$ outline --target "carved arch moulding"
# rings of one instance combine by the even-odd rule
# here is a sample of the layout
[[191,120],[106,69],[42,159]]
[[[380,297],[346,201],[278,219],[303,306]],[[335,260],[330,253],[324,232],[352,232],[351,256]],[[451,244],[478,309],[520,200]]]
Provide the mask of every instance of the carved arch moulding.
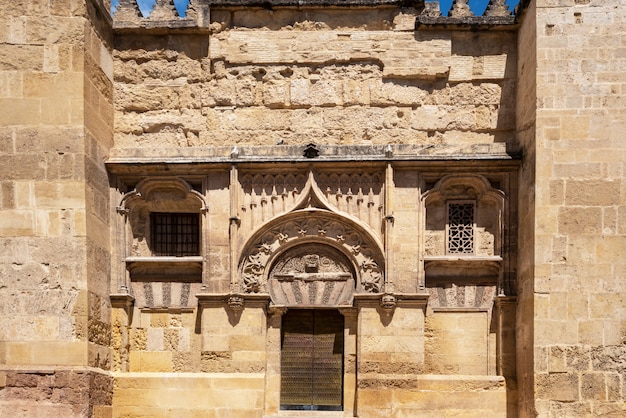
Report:
[[[274,304],[294,303],[295,299],[278,296],[277,287],[268,280],[290,281],[296,279],[303,273],[308,281],[316,281],[315,276],[297,270],[288,266],[289,260],[297,259],[304,263],[310,262],[322,266],[322,271],[316,271],[323,282],[338,281],[350,283],[356,293],[380,293],[384,291],[384,258],[381,243],[362,226],[347,218],[323,209],[309,207],[292,212],[269,223],[252,236],[243,249],[240,260],[239,275],[241,279],[238,285],[243,293],[270,293]],[[347,304],[352,302],[352,295],[341,294],[332,302],[322,296],[322,300],[330,304]],[[337,267],[331,271],[323,271],[323,265],[332,265]],[[316,255],[318,261],[310,261]],[[313,303],[301,302],[305,304],[319,304]],[[316,270],[320,267],[310,267]]]

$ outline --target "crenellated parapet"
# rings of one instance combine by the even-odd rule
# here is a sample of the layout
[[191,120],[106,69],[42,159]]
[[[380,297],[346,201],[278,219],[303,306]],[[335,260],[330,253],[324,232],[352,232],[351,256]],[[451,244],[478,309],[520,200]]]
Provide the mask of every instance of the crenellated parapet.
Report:
[[149,13],[143,14],[136,0],[119,0],[119,4],[112,12],[114,29],[120,31],[138,29],[208,29],[209,21],[209,2],[201,0],[189,0],[186,6],[184,13],[180,13],[176,7],[175,0],[155,0],[153,7]]
[[414,25],[402,25],[403,29],[439,29],[444,27],[450,29],[484,29],[515,24],[517,16],[527,5],[527,1],[521,1],[513,12],[504,0],[490,0],[482,16],[474,14],[471,7],[475,0],[454,0],[449,10],[442,10],[439,1],[411,0],[349,0],[345,1],[331,0],[272,0],[268,1],[252,0],[180,0],[152,0],[152,10],[147,11],[139,6],[138,0],[119,0],[112,8],[113,24],[115,30],[124,31],[139,29],[155,30],[176,29],[197,29],[209,31],[210,17],[209,9],[220,10],[245,7],[269,9],[277,8],[312,9],[326,7],[357,9],[361,8],[394,6],[414,10],[411,14],[415,21]]
[[426,2],[422,13],[416,17],[416,30],[433,29],[468,29],[472,30],[508,26],[516,24],[519,15],[529,3],[522,0],[515,9],[515,11],[511,11],[506,3],[506,0],[490,0],[482,16],[474,14],[471,8],[472,0],[454,0],[445,17],[438,1]]

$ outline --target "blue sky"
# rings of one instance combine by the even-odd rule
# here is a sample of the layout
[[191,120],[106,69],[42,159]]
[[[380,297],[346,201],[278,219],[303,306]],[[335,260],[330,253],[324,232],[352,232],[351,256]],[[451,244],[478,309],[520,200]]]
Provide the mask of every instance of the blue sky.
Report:
[[[469,3],[471,8],[475,15],[482,15],[486,7],[490,0],[470,0]],[[446,15],[449,10],[453,0],[439,0],[441,9],[443,14]],[[511,10],[519,3],[519,0],[507,0],[506,2]]]
[[[482,15],[489,1],[490,0],[470,0],[469,3],[475,15]],[[152,8],[155,0],[137,0],[140,8],[143,14],[147,15]],[[440,0],[440,6],[443,14],[446,15],[453,1],[454,0]],[[188,0],[175,0],[176,7],[181,15],[184,15],[184,11]],[[507,0],[510,9],[513,9],[520,0]],[[119,1],[113,0],[113,6],[115,7]]]

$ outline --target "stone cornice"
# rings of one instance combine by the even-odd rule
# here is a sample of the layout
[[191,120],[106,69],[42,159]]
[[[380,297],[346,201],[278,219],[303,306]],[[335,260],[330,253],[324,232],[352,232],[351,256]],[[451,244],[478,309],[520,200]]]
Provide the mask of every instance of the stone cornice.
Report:
[[256,147],[205,147],[168,149],[111,149],[111,156],[105,163],[109,171],[114,174],[136,174],[143,175],[166,170],[169,174],[175,172],[179,166],[187,175],[213,169],[229,167],[233,164],[255,166],[269,163],[278,164],[282,163],[291,165],[295,163],[307,164],[330,163],[339,164],[365,162],[370,164],[391,162],[399,167],[404,165],[445,163],[449,165],[453,162],[468,165],[478,162],[483,167],[492,162],[500,167],[510,165],[512,169],[517,167],[522,156],[518,153],[507,151],[504,144],[481,145],[476,148],[463,148],[441,147],[429,145],[352,145],[348,146],[336,145],[318,145],[319,155],[313,159],[304,156],[305,146],[295,145],[283,145]]

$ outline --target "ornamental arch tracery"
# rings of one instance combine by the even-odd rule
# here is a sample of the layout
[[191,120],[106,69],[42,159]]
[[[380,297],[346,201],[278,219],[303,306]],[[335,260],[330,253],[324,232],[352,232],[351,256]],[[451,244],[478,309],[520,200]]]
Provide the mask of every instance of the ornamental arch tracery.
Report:
[[272,268],[282,255],[294,248],[304,249],[313,255],[316,248],[320,249],[330,261],[335,254],[335,262],[344,257],[338,264],[344,266],[350,265],[354,271],[356,292],[381,293],[384,289],[384,261],[382,247],[378,241],[361,226],[346,218],[321,209],[310,208],[290,213],[270,223],[253,235],[242,251],[239,270],[241,280],[239,284],[242,293],[269,293],[268,281]]
[[[280,258],[293,251],[302,251],[301,256],[315,256],[316,248],[322,258],[336,265],[339,270],[332,272],[340,275],[349,267],[353,275],[354,284],[349,286],[352,292],[363,293],[380,293],[384,291],[384,255],[383,246],[374,230],[356,216],[345,213],[327,201],[327,197],[317,184],[314,174],[310,170],[307,181],[291,211],[267,221],[249,236],[240,254],[238,275],[239,281],[234,283],[235,291],[246,293],[271,293],[270,274]],[[345,297],[340,297],[331,304],[351,301],[352,295]],[[273,298],[275,303],[293,302],[296,300]],[[316,282],[313,275],[308,281]],[[311,302],[311,298],[307,298],[307,303]],[[323,279],[320,274],[317,279]],[[303,304],[305,299],[299,299]]]

